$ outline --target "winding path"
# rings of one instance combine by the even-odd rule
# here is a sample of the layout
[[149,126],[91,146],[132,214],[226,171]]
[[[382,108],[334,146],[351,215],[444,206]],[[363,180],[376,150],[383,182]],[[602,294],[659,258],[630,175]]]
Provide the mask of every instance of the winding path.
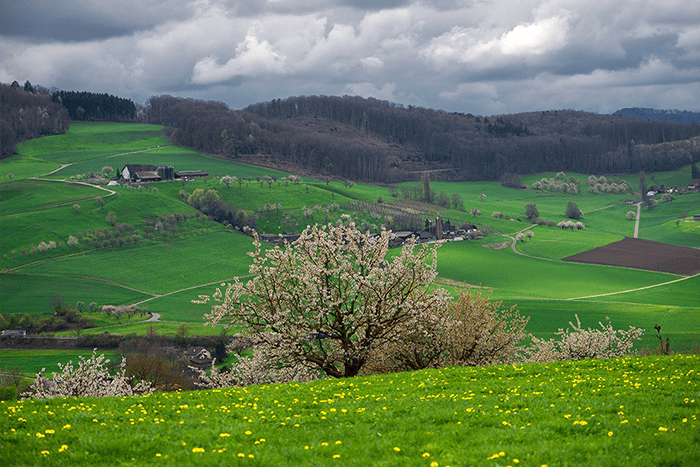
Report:
[[637,208],[637,213],[635,223],[634,234],[634,238],[638,238],[639,225],[640,221],[641,211],[641,202],[636,204]]

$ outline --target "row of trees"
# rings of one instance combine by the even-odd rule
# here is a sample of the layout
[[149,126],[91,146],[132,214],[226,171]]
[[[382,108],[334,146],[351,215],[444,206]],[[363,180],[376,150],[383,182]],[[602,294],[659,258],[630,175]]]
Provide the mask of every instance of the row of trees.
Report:
[[53,102],[60,104],[66,108],[72,120],[87,121],[135,121],[137,114],[136,106],[130,99],[122,98],[112,95],[87,92],[63,91],[57,91],[52,94],[51,98]]
[[[478,179],[498,179],[505,173],[520,174],[548,171],[553,167],[580,172],[633,172],[675,168],[700,158],[700,145],[689,138],[700,135],[700,126],[658,121],[651,122],[572,111],[531,113],[487,118],[399,105],[384,101],[345,96],[296,97],[253,105],[241,111],[232,111],[222,103],[158,96],[149,98],[146,109],[148,121],[173,127],[173,137],[177,143],[233,158],[243,155],[267,154],[277,163],[291,163],[320,173],[364,180],[392,182],[415,178],[411,171],[452,168],[438,173],[443,178]],[[691,141],[682,147],[650,146],[679,140]]]

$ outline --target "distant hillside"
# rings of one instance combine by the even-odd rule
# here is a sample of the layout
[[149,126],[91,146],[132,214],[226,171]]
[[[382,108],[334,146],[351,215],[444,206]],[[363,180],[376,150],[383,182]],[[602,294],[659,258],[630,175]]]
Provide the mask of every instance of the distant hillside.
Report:
[[690,124],[692,120],[697,123],[700,122],[700,112],[683,111],[674,109],[672,110],[663,110],[647,108],[638,108],[624,108],[617,111],[612,115],[630,117],[642,120],[651,120],[677,122],[686,124]]
[[325,96],[296,97],[257,104],[240,111],[232,111],[223,103],[160,96],[150,98],[146,109],[148,122],[172,127],[172,138],[178,144],[250,163],[277,167],[309,174],[332,176],[364,181],[392,183],[417,179],[422,171],[431,170],[434,179],[451,180],[496,180],[509,173],[526,174],[550,171],[572,171],[592,174],[671,170],[700,159],[700,146],[694,142],[677,146],[679,150],[669,151],[663,148],[649,150],[650,146],[679,141],[689,141],[700,134],[700,126],[674,122],[644,121],[631,118],[567,110],[484,117],[402,105],[370,98]]

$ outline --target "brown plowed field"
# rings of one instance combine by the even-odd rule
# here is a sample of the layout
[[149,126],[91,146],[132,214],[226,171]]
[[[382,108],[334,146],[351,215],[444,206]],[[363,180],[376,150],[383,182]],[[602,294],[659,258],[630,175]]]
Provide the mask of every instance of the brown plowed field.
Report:
[[623,240],[562,259],[566,261],[599,264],[641,269],[685,275],[692,275],[700,272],[700,249],[676,246],[640,239],[627,237]]

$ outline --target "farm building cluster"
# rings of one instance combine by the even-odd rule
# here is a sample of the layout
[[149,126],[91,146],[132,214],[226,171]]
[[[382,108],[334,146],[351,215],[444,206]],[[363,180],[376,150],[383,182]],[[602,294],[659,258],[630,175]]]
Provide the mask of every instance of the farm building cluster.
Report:
[[193,171],[175,171],[173,166],[163,165],[157,166],[153,165],[131,164],[127,164],[122,168],[120,179],[127,182],[152,182],[172,180],[179,180],[190,181],[196,178],[201,178],[209,176],[208,172],[199,170]]

